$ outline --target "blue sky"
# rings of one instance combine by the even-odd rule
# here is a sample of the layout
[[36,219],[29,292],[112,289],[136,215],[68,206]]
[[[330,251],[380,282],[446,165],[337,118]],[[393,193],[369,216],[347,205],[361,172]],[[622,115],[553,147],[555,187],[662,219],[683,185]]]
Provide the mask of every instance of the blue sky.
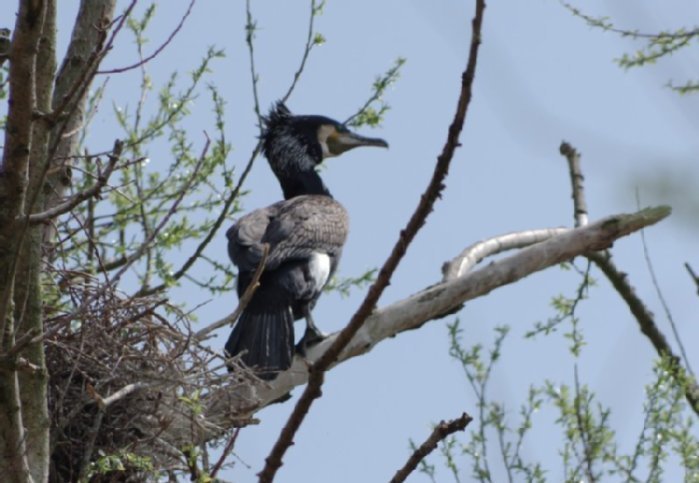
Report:
[[[679,96],[663,86],[669,79],[679,82],[696,76],[697,52],[684,52],[643,70],[622,71],[613,61],[637,44],[588,27],[553,0],[488,3],[473,100],[444,195],[378,305],[397,301],[439,280],[441,264],[475,241],[514,230],[573,225],[567,167],[557,148],[565,138],[582,152],[590,219],[636,209],[636,188],[642,205],[671,203],[676,214],[645,233],[658,277],[695,367],[699,359],[690,342],[699,338],[696,290],[682,266],[687,260],[697,268],[697,195],[691,189],[699,178],[699,99]],[[453,116],[470,33],[471,2],[402,0],[328,2],[316,25],[328,42],[313,51],[302,80],[288,103],[293,112],[347,118],[370,93],[370,83],[399,57],[407,58],[400,79],[384,97],[391,107],[380,129],[360,131],[389,140],[390,150],[357,150],[329,161],[322,175],[335,197],[348,208],[352,229],[339,271],[353,277],[383,262],[427,182]],[[346,482],[387,480],[409,455],[408,441],[425,439],[433,423],[476,411],[475,400],[457,364],[449,358],[446,319],[380,344],[370,354],[344,364],[330,372],[323,392],[286,456],[278,481]],[[491,383],[491,395],[504,401],[513,426],[530,383],[572,381],[573,363],[560,334],[531,341],[522,337],[537,322],[553,315],[549,300],[559,292],[572,297],[579,279],[572,273],[554,268],[467,304],[460,314],[466,344],[491,342],[496,324],[512,327]],[[654,352],[609,284],[596,272],[599,283],[579,311],[587,343],[579,363],[580,375],[612,409],[611,420],[623,446],[631,444],[641,428],[643,386],[651,381]],[[227,99],[227,137],[234,147],[228,165],[242,168],[254,146],[256,133],[246,47],[244,2],[199,0],[189,20],[167,50],[147,66],[156,86],[173,70],[192,71],[210,44],[226,50],[226,58],[214,63],[211,78]],[[301,57],[307,25],[308,2],[251,2],[258,27],[255,45],[261,102],[264,109],[285,92]],[[577,4],[590,14],[609,16],[621,27],[651,32],[699,23],[699,10],[693,2],[676,0],[624,2],[595,0]],[[293,405],[293,401],[258,412],[261,425],[244,429],[237,442],[235,468],[222,476],[238,482],[253,481]],[[615,243],[614,256],[670,335],[644,261],[639,235]],[[552,482],[562,479],[558,450],[561,436],[551,412],[542,411],[534,423],[542,425],[524,445],[524,456],[543,463]],[[134,106],[138,76],[114,76],[91,138],[95,151],[111,146],[114,134],[109,104]],[[333,294],[322,298],[315,312],[317,322],[324,331],[338,331],[349,319],[363,295],[357,290],[347,300]],[[253,192],[243,200],[245,211],[277,201],[282,195],[265,162],[258,160],[246,186]],[[236,295],[213,299],[187,286],[173,292],[175,300],[193,306],[209,301],[197,314],[201,321],[217,320],[236,307]],[[165,39],[189,4],[186,0],[161,1],[149,38],[153,49]],[[191,106],[192,133],[214,127],[205,94]],[[126,36],[104,65],[120,66],[137,59],[134,46]],[[63,5],[58,27],[62,45],[66,44],[76,5]],[[225,264],[227,260],[223,233],[207,254]],[[152,166],[167,165],[167,153],[152,147]],[[221,349],[228,332],[224,330],[211,344]],[[655,189],[660,178],[669,180],[667,190]],[[0,9],[9,19],[15,8],[8,4]],[[466,460],[457,462],[468,475]],[[410,481],[428,481],[415,474]]]

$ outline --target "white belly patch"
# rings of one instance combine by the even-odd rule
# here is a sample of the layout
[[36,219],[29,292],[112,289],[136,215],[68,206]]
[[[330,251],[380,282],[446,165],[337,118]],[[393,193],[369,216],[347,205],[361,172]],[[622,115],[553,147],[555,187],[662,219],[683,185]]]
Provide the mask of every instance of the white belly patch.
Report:
[[319,252],[314,252],[310,259],[308,267],[309,273],[315,284],[314,290],[320,291],[328,281],[330,273],[330,258],[327,254]]

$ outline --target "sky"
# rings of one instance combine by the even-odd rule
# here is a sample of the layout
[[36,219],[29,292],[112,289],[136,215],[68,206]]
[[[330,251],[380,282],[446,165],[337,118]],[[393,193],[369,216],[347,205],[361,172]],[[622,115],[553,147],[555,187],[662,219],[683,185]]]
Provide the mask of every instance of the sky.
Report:
[[[590,28],[554,0],[488,3],[473,99],[443,197],[411,248],[378,305],[385,306],[440,280],[442,264],[473,242],[510,231],[573,225],[573,213],[566,162],[558,153],[559,142],[566,139],[581,152],[590,220],[636,209],[638,205],[672,204],[674,216],[644,233],[659,283],[695,367],[699,358],[691,343],[699,337],[697,290],[682,265],[690,261],[699,270],[696,182],[699,178],[699,97],[679,97],[664,84],[696,78],[697,51],[686,51],[644,69],[624,71],[613,60],[639,47],[631,40]],[[375,77],[389,68],[398,56],[407,59],[400,77],[384,97],[391,108],[380,128],[360,132],[388,140],[390,150],[356,150],[328,162],[322,174],[331,192],[350,212],[351,228],[339,275],[356,276],[382,264],[426,186],[453,115],[468,48],[473,2],[401,0],[339,2],[329,0],[315,26],[327,41],[312,52],[301,81],[287,104],[293,112],[345,119],[365,101]],[[340,365],[328,374],[321,399],[316,402],[286,456],[277,481],[329,482],[386,481],[407,461],[410,440],[424,441],[436,421],[476,412],[475,399],[458,364],[448,356],[448,324],[453,318],[439,320],[380,344],[369,354]],[[512,328],[489,386],[490,396],[505,402],[509,422],[515,427],[530,384],[572,382],[574,364],[561,333],[532,340],[522,337],[536,323],[554,315],[550,298],[559,294],[573,297],[579,280],[575,273],[553,268],[466,304],[459,314],[465,344],[492,344],[496,325]],[[641,429],[643,386],[651,382],[654,353],[621,300],[597,271],[598,283],[578,311],[587,343],[578,362],[580,376],[612,410],[611,420],[622,446],[628,449]],[[224,49],[227,57],[214,63],[208,81],[217,84],[227,102],[226,135],[234,148],[227,163],[242,170],[257,139],[245,35],[245,3],[198,0],[189,19],[166,50],[146,66],[156,86],[174,70],[184,73],[194,70],[208,45]],[[305,40],[309,2],[251,2],[258,29],[255,42],[260,98],[264,110],[285,93],[299,62]],[[573,3],[593,15],[610,17],[619,27],[651,32],[699,24],[699,6],[687,0],[625,2],[596,0]],[[260,424],[242,430],[235,448],[234,467],[220,476],[233,482],[252,482],[292,408],[294,400],[259,411]],[[639,235],[614,243],[613,254],[668,335],[671,331],[651,281]],[[523,457],[543,463],[550,481],[561,481],[560,429],[551,425],[555,414],[544,409],[534,417],[539,427],[523,445]],[[109,106],[135,106],[136,74],[110,78],[106,102],[89,140],[95,151],[110,147],[115,134]],[[337,331],[347,322],[364,295],[357,289],[347,298],[328,293],[315,308],[315,321],[325,332]],[[202,323],[217,320],[236,308],[236,295],[216,298],[187,286],[172,292],[173,301],[195,307]],[[245,187],[252,191],[242,202],[247,211],[279,200],[282,194],[265,161],[258,160]],[[145,50],[149,52],[165,40],[187,8],[188,0],[160,1]],[[191,107],[191,131],[213,130],[214,120],[204,94]],[[136,60],[135,44],[126,35],[102,65],[115,68]],[[65,49],[77,2],[60,2],[59,39]],[[207,255],[228,264],[223,232]],[[167,154],[154,146],[151,167],[167,166]],[[440,481],[451,481],[438,455],[433,455]],[[224,328],[210,344],[220,350],[228,334]],[[14,1],[0,7],[1,18],[12,18]],[[469,464],[464,457],[456,462],[468,482]],[[424,475],[414,474],[409,482],[429,481]],[[139,2],[139,12],[150,3]]]

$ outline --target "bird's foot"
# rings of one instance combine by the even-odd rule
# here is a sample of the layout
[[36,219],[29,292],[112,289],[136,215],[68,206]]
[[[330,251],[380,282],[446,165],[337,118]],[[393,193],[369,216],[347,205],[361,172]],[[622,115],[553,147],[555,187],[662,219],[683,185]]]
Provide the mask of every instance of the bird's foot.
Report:
[[319,330],[307,329],[304,335],[296,346],[296,352],[302,356],[305,356],[307,349],[319,343],[326,338],[327,335],[320,331]]

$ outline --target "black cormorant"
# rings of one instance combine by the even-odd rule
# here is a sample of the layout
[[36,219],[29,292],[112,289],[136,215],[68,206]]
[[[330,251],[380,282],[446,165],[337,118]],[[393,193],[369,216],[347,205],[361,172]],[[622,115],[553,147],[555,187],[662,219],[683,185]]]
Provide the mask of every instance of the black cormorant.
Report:
[[229,257],[238,268],[237,292],[240,297],[251,282],[255,271],[262,258],[265,244],[270,246],[259,286],[234,327],[224,349],[228,358],[242,353],[241,360],[262,378],[273,379],[277,373],[290,367],[294,352],[294,320],[306,318],[306,331],[299,345],[301,350],[324,337],[313,322],[311,312],[322,290],[336,269],[348,231],[348,216],[342,205],[334,200],[316,170],[325,157],[337,156],[357,146],[388,146],[384,140],[359,136],[338,122],[323,116],[293,116],[282,102],[278,102],[264,120],[263,151],[282,188],[285,200],[247,214],[227,231]]

